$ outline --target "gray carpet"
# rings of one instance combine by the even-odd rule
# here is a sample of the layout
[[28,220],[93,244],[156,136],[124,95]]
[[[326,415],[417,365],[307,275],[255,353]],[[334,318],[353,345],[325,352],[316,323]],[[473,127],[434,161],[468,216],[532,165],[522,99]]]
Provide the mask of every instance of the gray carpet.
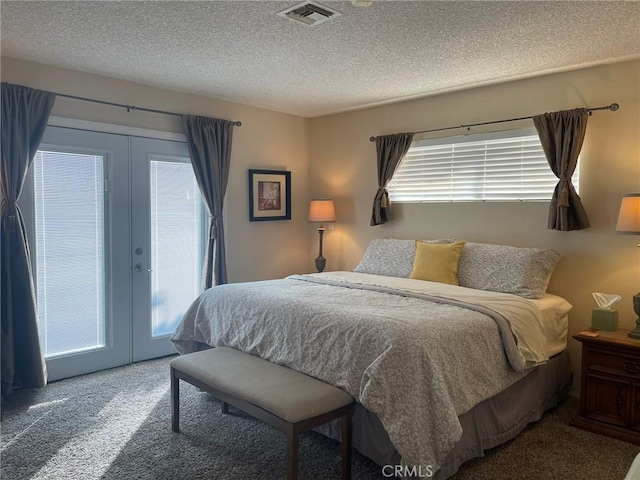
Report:
[[[218,401],[184,382],[181,389],[181,434],[171,433],[170,422],[168,357],[53,383],[44,389],[33,391],[18,391],[4,402],[1,429],[1,479],[25,479],[279,479],[284,478],[285,438],[283,434],[233,409],[230,415],[221,415]],[[505,479],[622,479],[633,459],[640,449],[636,446],[579,430],[566,425],[577,409],[576,399],[570,399],[529,427],[516,439],[487,453],[486,457],[468,462],[452,479],[459,480]],[[340,479],[340,457],[339,444],[311,431],[302,436],[300,447],[300,479]],[[380,467],[354,451],[353,480],[384,479]]]

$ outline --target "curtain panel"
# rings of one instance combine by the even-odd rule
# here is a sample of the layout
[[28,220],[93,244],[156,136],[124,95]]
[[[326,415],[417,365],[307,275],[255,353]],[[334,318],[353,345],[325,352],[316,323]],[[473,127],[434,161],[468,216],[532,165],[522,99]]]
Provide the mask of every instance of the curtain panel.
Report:
[[203,289],[207,289],[213,286],[227,283],[226,253],[223,214],[223,204],[229,176],[233,130],[234,123],[230,121],[205,117],[182,115],[182,121],[192,165],[199,187],[210,217],[209,222],[209,237],[207,241],[203,273]]
[[0,241],[1,265],[1,391],[4,398],[18,388],[38,388],[47,384],[46,366],[40,350],[35,292],[29,250],[23,218],[17,203],[21,193],[26,174],[32,163],[38,147],[42,139],[51,110],[55,101],[55,94],[17,85],[2,83],[1,94],[1,166],[0,187],[2,195],[1,214],[2,231]]
[[588,110],[584,108],[542,114],[533,117],[533,121],[549,164],[553,172],[559,180],[551,199],[548,223],[548,229],[566,231],[586,229],[590,226],[586,212],[572,183],[571,178],[575,170],[586,132],[588,116]]
[[413,137],[413,133],[401,133],[376,137],[378,188],[374,199],[370,224],[372,226],[383,224],[394,218],[386,187],[393,176],[399,165],[401,160],[407,152],[411,144]]

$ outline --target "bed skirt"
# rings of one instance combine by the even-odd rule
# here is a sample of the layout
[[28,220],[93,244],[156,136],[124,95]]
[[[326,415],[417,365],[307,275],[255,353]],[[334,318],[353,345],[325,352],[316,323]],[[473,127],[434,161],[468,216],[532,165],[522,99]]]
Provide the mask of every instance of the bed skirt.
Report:
[[[569,389],[570,375],[569,357],[566,350],[551,358],[547,364],[538,367],[528,375],[498,394],[478,404],[472,409],[459,417],[463,430],[462,437],[447,456],[439,471],[433,476],[434,480],[443,480],[455,474],[463,463],[470,459],[483,456],[485,451],[516,437],[529,423],[539,420],[544,412],[555,406],[566,397]],[[356,404],[353,419],[352,441],[354,448],[380,465],[399,465],[400,458],[376,414],[366,410],[361,404]],[[340,439],[340,429],[338,424],[334,422],[317,429],[320,433],[334,439]]]

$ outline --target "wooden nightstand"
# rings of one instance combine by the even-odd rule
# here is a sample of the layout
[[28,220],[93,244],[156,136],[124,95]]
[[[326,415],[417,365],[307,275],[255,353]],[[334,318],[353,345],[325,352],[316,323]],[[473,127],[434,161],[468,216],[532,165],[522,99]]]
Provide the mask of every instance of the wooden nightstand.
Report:
[[573,426],[636,444],[640,446],[640,341],[627,336],[628,330],[620,329],[612,332],[598,331],[599,337],[590,337],[580,333],[572,337],[582,343],[581,389],[580,393],[579,414],[569,423]]

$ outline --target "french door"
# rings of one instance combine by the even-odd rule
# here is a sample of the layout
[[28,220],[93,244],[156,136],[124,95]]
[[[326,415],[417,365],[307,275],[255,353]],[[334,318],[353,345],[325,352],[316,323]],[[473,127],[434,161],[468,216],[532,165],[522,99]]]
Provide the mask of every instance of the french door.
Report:
[[198,295],[204,236],[203,207],[184,143],[48,126],[26,181],[21,201],[30,243],[36,291],[41,348],[46,360],[50,381],[174,353],[169,337],[189,304]]
[[133,362],[175,353],[175,349],[168,340],[188,307],[200,292],[201,270],[204,254],[204,208],[188,155],[186,144],[152,139],[133,138],[131,143],[132,161],[132,270]]

